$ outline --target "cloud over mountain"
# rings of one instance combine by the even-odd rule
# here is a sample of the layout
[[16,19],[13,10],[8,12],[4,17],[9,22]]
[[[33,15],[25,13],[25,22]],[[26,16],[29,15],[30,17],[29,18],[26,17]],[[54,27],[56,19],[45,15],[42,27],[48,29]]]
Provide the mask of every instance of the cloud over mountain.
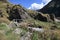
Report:
[[34,10],[43,8],[44,4],[42,3],[40,4],[35,3],[31,4],[31,6],[27,9],[33,9]]
[[43,8],[46,4],[47,4],[52,0],[42,0],[42,2],[40,4],[36,3],[31,4],[31,6],[27,9],[31,9],[35,10]]

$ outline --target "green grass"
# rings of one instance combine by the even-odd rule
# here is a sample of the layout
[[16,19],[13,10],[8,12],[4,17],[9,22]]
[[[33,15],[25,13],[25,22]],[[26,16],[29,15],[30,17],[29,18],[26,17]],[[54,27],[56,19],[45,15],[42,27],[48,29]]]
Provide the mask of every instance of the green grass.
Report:
[[4,24],[0,24],[0,30],[7,30],[8,28],[6,27],[8,26]]
[[18,36],[20,35],[17,35],[9,31],[6,35],[7,39],[8,40],[18,40],[20,38]]
[[[12,32],[18,27],[15,28],[13,28],[13,30],[8,30],[8,29],[7,27],[6,24],[0,24],[0,30],[8,30],[7,32],[2,34],[0,33],[0,38],[1,40],[19,40],[22,35],[25,35],[26,32],[28,31],[27,29],[24,28],[21,28],[22,32],[18,35]],[[52,35],[51,34],[52,32],[49,31],[48,29],[46,32],[43,33],[40,33],[40,32],[33,32],[33,35],[32,35],[31,40],[44,40],[45,37],[45,40],[51,40],[51,37]],[[35,26],[42,26],[44,28],[44,27],[46,28],[49,27],[53,25],[53,23],[49,23],[49,22],[42,22],[42,21],[35,20],[30,22],[35,22]],[[53,31],[54,32],[54,35],[53,35],[54,37],[53,38],[54,40],[60,40],[60,36],[59,35],[60,33],[58,33],[59,31],[54,32],[55,30]],[[57,26],[60,26],[60,23],[56,23]],[[50,32],[50,33],[49,32]]]
[[0,30],[2,30],[6,32],[2,34],[1,32],[0,35],[0,40],[18,40],[19,38],[16,34],[12,33],[13,31],[8,29],[6,25],[7,24],[1,24],[0,22]]
[[56,22],[55,25],[56,25],[59,30],[60,28],[60,23],[58,22]]
[[34,24],[32,25],[35,27],[41,26],[43,28],[49,28],[54,25],[52,22],[45,22],[33,19],[29,20],[26,21]]
[[33,32],[32,39],[33,40],[39,40],[38,35],[38,33],[37,32]]

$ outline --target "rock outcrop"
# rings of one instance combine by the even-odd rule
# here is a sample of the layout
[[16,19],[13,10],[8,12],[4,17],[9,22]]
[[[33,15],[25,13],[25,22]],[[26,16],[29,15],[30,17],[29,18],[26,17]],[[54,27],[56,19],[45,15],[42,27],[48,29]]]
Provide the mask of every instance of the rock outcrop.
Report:
[[49,22],[54,21],[54,17],[51,13],[51,15],[47,14],[44,14],[40,12],[39,11],[38,16],[37,14],[34,18],[39,20],[42,21]]
[[14,6],[10,8],[9,6],[7,9],[7,13],[9,14],[9,18],[10,20],[17,19],[30,19],[30,17],[24,8],[19,5],[14,5]]

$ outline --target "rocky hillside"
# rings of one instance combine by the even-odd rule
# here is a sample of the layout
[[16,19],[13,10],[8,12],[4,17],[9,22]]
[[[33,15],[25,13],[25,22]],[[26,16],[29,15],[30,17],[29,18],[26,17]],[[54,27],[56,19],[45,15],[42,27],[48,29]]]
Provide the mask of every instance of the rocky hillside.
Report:
[[[60,40],[60,23],[59,22],[55,22],[54,18],[55,20],[55,18],[54,14],[44,14],[42,13],[46,13],[41,11],[42,12],[40,12],[32,10],[29,10],[25,8],[20,5],[15,5],[11,4],[8,2],[6,1],[8,0],[0,0],[0,40]],[[45,9],[43,10],[45,11]],[[49,9],[49,6],[48,7]],[[48,11],[47,10],[47,12],[48,12]],[[59,21],[60,21],[60,20],[59,19]]]
[[44,7],[40,10],[37,10],[43,13],[54,14],[55,14],[56,17],[60,17],[60,0],[53,0],[50,2]]
[[[3,1],[0,1],[0,6],[1,4],[0,9],[0,15],[1,19],[0,20],[3,20],[0,22],[5,22],[6,23],[7,22],[8,23],[14,19],[20,19],[24,20],[27,19],[25,20],[30,19],[36,19],[42,21],[49,21],[53,20],[51,21],[54,21],[54,18],[51,19],[51,16],[48,14],[44,14],[40,12],[40,13],[36,11],[30,10],[29,10],[25,8],[20,5],[15,5],[11,4],[8,2],[7,1],[7,0],[5,1],[7,2]],[[49,18],[50,19],[52,20],[50,20],[48,20],[47,15]],[[4,19],[5,19],[5,20],[4,21]]]

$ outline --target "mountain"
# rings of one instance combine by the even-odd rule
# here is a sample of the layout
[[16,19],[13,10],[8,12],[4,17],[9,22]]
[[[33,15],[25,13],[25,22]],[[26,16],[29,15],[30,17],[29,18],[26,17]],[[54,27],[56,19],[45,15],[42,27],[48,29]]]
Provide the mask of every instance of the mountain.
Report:
[[44,13],[45,14],[46,13],[51,14],[55,14],[56,17],[60,17],[60,0],[53,0],[46,5],[46,6],[39,10],[37,11]]

